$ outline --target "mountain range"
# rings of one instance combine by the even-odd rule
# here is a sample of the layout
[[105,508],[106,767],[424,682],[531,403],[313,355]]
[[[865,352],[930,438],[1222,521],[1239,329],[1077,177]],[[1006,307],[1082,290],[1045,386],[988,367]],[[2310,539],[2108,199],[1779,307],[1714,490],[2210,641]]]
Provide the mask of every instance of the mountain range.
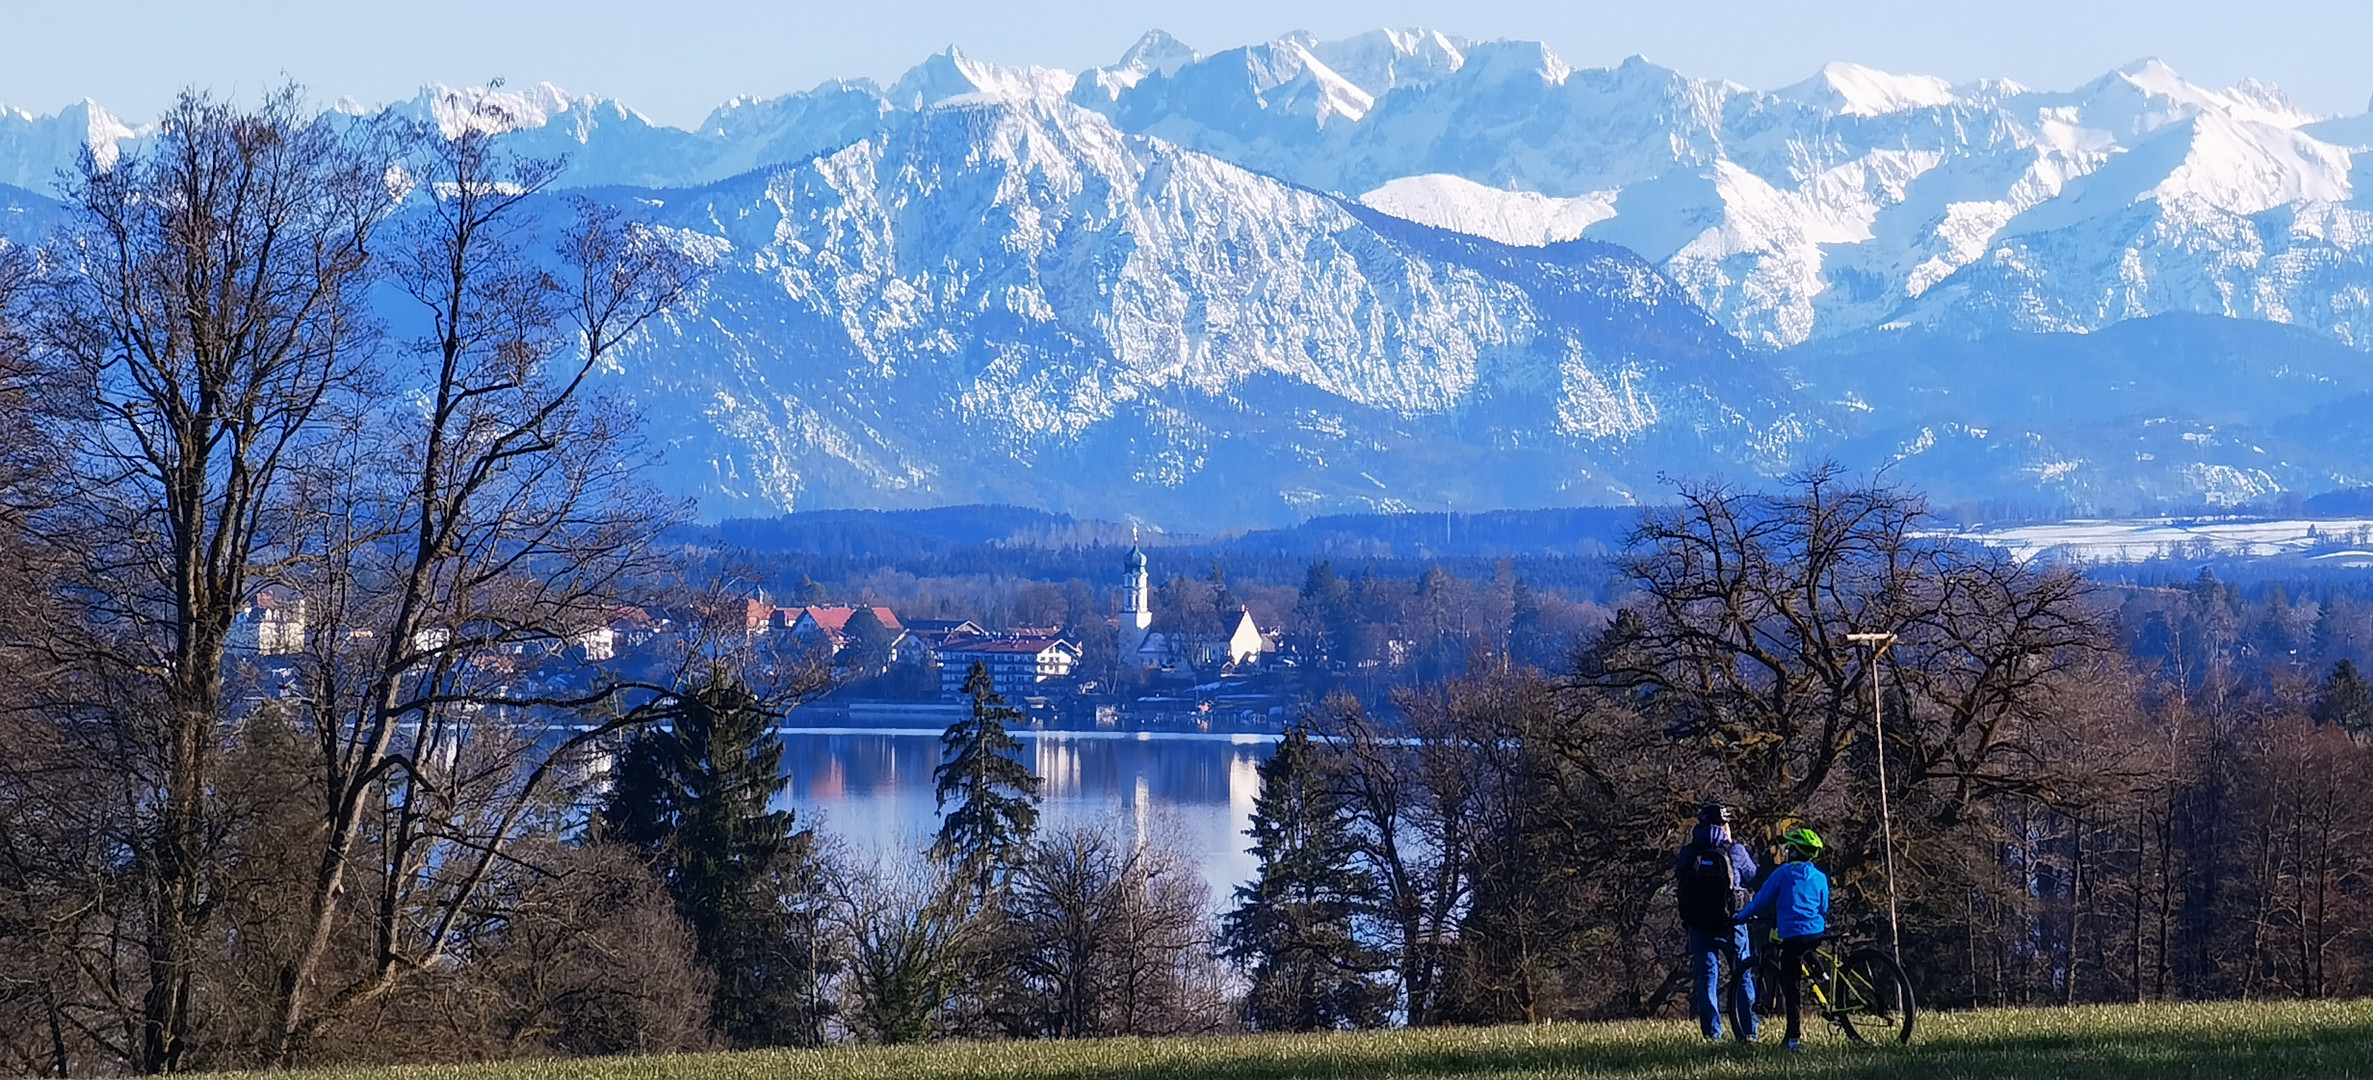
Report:
[[[1475,42],[1432,31],[1379,31],[1333,42],[1301,34],[1208,55],[1155,31],[1110,65],[1078,73],[999,66],[948,49],[889,84],[834,80],[805,93],[730,101],[692,130],[654,124],[620,103],[552,89],[433,88],[387,109],[452,127],[491,94],[516,118],[503,140],[522,154],[567,157],[562,187],[648,216],[714,269],[684,308],[625,355],[608,388],[635,402],[665,453],[660,480],[714,517],[814,507],[911,507],[987,501],[1210,528],[1343,512],[1617,503],[1653,498],[1660,475],[1773,476],[1821,454],[1901,474],[1946,499],[2014,499],[2105,513],[2355,486],[2373,479],[2373,429],[2356,419],[2373,387],[2373,187],[2373,116],[2314,117],[2262,83],[2208,90],[2149,60],[2062,92],[1887,74],[1841,62],[1776,91],[1690,77],[1636,58],[1608,70],[1574,70],[1537,42]],[[42,192],[87,144],[102,163],[142,145],[148,133],[87,102],[45,117],[0,109],[0,235],[28,242],[55,211]]]

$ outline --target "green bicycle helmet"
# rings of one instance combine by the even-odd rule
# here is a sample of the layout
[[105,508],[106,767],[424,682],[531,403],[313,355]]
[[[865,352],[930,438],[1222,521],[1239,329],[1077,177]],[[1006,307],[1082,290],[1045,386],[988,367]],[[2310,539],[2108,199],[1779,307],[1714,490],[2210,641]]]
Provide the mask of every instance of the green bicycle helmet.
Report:
[[1781,839],[1794,856],[1806,861],[1820,857],[1826,846],[1820,836],[1809,828],[1800,828],[1785,833]]

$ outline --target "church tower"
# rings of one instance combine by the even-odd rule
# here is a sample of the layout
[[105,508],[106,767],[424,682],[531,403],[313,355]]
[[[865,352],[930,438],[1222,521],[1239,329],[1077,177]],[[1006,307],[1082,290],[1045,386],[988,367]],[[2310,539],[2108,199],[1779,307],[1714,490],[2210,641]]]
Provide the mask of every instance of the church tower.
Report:
[[1124,562],[1123,605],[1118,627],[1118,657],[1124,665],[1137,664],[1151,626],[1150,583],[1146,557],[1141,549],[1133,545]]

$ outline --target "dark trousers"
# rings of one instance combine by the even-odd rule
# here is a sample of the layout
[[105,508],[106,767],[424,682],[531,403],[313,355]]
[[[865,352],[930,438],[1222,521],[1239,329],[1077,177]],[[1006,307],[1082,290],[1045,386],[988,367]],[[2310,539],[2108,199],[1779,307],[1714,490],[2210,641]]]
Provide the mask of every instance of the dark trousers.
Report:
[[1803,958],[1821,946],[1825,935],[1814,934],[1782,939],[1779,948],[1779,963],[1781,975],[1781,993],[1786,1016],[1785,1039],[1792,1042],[1801,1039],[1801,1014],[1802,982],[1804,977]]

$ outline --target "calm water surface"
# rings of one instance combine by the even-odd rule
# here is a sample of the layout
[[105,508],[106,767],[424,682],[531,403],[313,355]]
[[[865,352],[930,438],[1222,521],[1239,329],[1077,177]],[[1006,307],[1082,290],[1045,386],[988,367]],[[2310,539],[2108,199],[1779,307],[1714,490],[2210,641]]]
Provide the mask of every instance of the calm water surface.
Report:
[[[1087,825],[1107,827],[1120,835],[1175,848],[1196,861],[1211,888],[1214,911],[1232,905],[1232,888],[1249,878],[1255,868],[1244,833],[1258,788],[1257,771],[1277,737],[1269,735],[1017,731],[1023,759],[1043,781],[1041,830]],[[932,775],[940,760],[939,731],[785,728],[784,770],[790,781],[781,802],[863,850],[917,851],[938,828]]]

